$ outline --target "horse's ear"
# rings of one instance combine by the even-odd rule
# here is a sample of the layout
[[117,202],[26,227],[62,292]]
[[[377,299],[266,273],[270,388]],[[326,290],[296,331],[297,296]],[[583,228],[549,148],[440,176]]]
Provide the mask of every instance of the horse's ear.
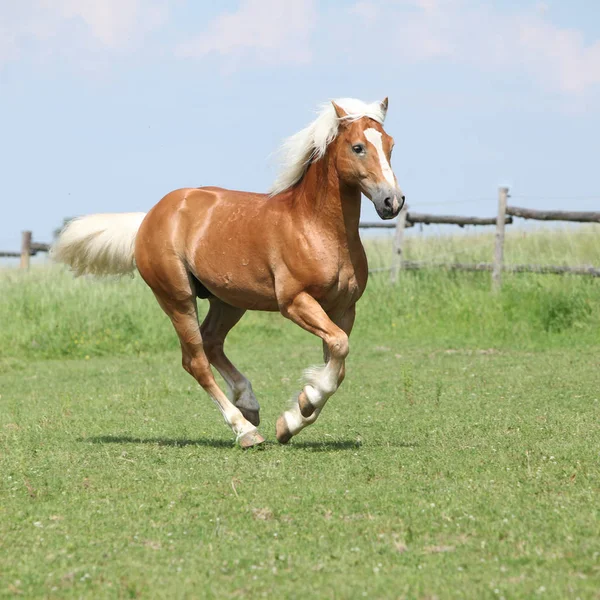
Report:
[[383,111],[385,117],[388,109],[388,97],[385,97],[385,99],[381,101],[380,105]]
[[336,114],[339,119],[343,119],[348,116],[348,113],[334,101],[331,101]]

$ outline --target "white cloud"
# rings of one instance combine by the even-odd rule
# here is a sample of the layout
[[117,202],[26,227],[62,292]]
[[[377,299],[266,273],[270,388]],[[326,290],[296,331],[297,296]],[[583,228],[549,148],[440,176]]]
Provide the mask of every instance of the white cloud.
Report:
[[[384,10],[380,10],[380,3],[361,0],[349,8],[349,15],[367,17],[372,22],[374,14],[378,17],[381,37],[377,52],[392,54],[395,60],[414,62],[441,59],[461,64],[469,64],[482,69],[501,69],[524,72],[546,85],[568,94],[582,94],[600,83],[600,38],[588,44],[580,31],[559,26],[551,22],[551,9],[544,3],[531,4],[529,9],[511,13],[492,9],[489,4],[464,0],[399,0],[387,2]],[[355,29],[361,24],[354,23]]]
[[165,21],[168,13],[169,0],[17,0],[0,2],[0,64],[16,60],[35,47],[40,55],[47,55],[70,49],[75,56],[77,51],[95,51],[99,50],[120,51],[135,45],[147,34]]
[[202,58],[212,53],[236,59],[247,58],[248,54],[262,63],[281,64],[300,64],[310,62],[311,58],[310,38],[316,19],[315,0],[242,0],[237,11],[230,13],[223,13],[210,22],[201,34],[179,45],[176,51],[179,57]]
[[56,14],[58,18],[79,20],[86,25],[91,36],[101,44],[109,48],[116,48],[126,46],[140,36],[162,24],[166,18],[167,4],[164,0],[151,2],[140,0],[41,0],[42,7]]
[[[581,96],[600,85],[600,38],[588,41],[580,30],[564,28],[554,22],[551,7],[542,0],[531,0],[527,8],[509,8],[505,5],[475,0],[357,0],[352,3],[324,6],[313,0],[239,0],[237,10],[220,14],[207,24],[201,33],[173,47],[176,57],[204,59],[211,55],[225,58],[230,64],[251,63],[290,65],[311,63],[318,50],[320,60],[341,61],[346,65],[371,63],[387,69],[402,63],[435,61],[451,64],[469,65],[485,73],[526,74],[533,81],[571,96]],[[194,0],[0,0],[0,64],[34,56],[42,61],[58,57],[82,63],[99,61],[140,46],[146,36],[167,22],[171,5]]]
[[523,53],[523,60],[530,70],[546,81],[557,84],[563,92],[580,94],[595,85],[600,84],[600,39],[587,46],[581,32],[557,27],[538,18],[520,20],[516,29],[518,36],[516,40]]
[[379,6],[367,1],[358,1],[350,8],[350,12],[369,21],[373,21],[377,19],[380,15],[380,8]]

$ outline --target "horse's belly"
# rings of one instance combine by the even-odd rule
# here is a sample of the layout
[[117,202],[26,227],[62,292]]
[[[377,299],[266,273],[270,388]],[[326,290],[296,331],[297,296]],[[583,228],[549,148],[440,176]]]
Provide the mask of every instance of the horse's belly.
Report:
[[222,271],[209,273],[200,268],[195,275],[210,294],[233,306],[249,310],[278,311],[278,306],[273,287],[272,279],[266,269],[250,273],[237,270],[224,268]]
[[219,288],[214,295],[228,304],[248,310],[271,311],[277,311],[279,310],[277,301],[274,296],[266,294],[257,293],[256,290],[230,289]]

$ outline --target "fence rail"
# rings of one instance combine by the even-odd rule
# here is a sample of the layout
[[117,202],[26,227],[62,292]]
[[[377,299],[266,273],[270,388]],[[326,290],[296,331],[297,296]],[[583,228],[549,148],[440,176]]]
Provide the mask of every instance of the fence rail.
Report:
[[[370,272],[388,272],[392,283],[396,281],[399,273],[402,269],[411,270],[438,268],[450,270],[492,272],[492,289],[497,292],[501,287],[503,273],[508,272],[514,273],[569,274],[600,277],[600,268],[595,266],[531,265],[504,265],[505,226],[513,223],[513,217],[546,221],[562,221],[592,223],[600,223],[600,212],[552,211],[545,211],[507,205],[510,190],[504,186],[498,189],[498,211],[496,217],[487,218],[445,215],[431,215],[408,212],[406,207],[401,211],[395,223],[361,223],[360,228],[395,228],[391,265],[390,267],[371,270]],[[492,263],[443,263],[403,260],[404,230],[418,223],[427,224],[449,224],[463,227],[467,225],[496,225],[494,256]]]
[[[447,215],[433,215],[408,212],[406,217],[407,223],[416,224],[453,224],[462,227],[469,225],[478,226],[495,225],[497,221],[497,217],[484,218]],[[505,224],[512,224],[512,217],[505,217]]]
[[33,241],[30,245],[30,251],[33,256],[39,252],[49,252],[50,248],[50,244],[34,242]]
[[[560,275],[564,274],[587,275],[595,277],[600,277],[600,268],[596,268],[592,266],[583,266],[579,267],[546,265],[502,265],[502,272],[524,273],[527,272],[533,273],[550,274],[555,274]],[[414,270],[431,268],[479,272],[491,272],[494,268],[494,263],[438,263],[423,261],[402,261],[402,268],[409,270]]]
[[506,206],[506,214],[526,219],[530,219],[546,221],[559,221],[582,222],[600,222],[600,212],[555,211],[544,211],[519,207]]
[[[459,227],[470,226],[482,226],[495,225],[497,221],[497,217],[487,217],[489,218],[448,215],[437,215],[407,212],[406,217],[405,228],[412,227],[417,224],[423,224],[427,225],[434,224],[443,224],[458,225]],[[360,229],[396,229],[398,222],[360,222]],[[505,224],[512,224],[513,220],[510,215],[505,218]]]

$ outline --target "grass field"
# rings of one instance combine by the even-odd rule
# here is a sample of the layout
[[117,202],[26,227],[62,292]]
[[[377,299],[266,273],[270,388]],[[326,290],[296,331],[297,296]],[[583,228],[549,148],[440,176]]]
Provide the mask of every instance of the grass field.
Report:
[[[275,444],[274,422],[295,389],[302,369],[320,360],[320,343],[275,315],[249,314],[230,335],[229,354],[251,379],[263,410],[261,429],[268,441],[264,451],[239,451],[216,409],[181,368],[176,338],[150,293],[138,279],[100,282],[74,280],[58,269],[34,269],[30,274],[0,273],[0,594],[7,597],[348,598],[600,598],[600,282],[588,278],[510,275],[500,296],[489,294],[489,275],[434,272],[404,273],[397,288],[390,288],[384,276],[374,276],[360,305],[345,384],[329,402],[318,422],[284,447]],[[595,245],[582,235],[563,264],[594,262]],[[531,262],[551,262],[531,252]]]
[[[600,245],[597,241],[600,234],[600,224],[593,224],[570,226],[562,224],[551,228],[547,226],[537,227],[520,227],[513,225],[507,229],[504,247],[504,264],[545,264],[574,266],[581,265],[600,265]],[[406,259],[418,261],[449,262],[492,262],[495,243],[492,228],[468,227],[458,235],[449,234],[447,230],[456,231],[456,227],[452,228],[445,226],[427,226],[423,231],[418,226],[406,230],[404,253]],[[391,250],[391,235],[367,240],[372,266],[377,267],[389,266]]]

